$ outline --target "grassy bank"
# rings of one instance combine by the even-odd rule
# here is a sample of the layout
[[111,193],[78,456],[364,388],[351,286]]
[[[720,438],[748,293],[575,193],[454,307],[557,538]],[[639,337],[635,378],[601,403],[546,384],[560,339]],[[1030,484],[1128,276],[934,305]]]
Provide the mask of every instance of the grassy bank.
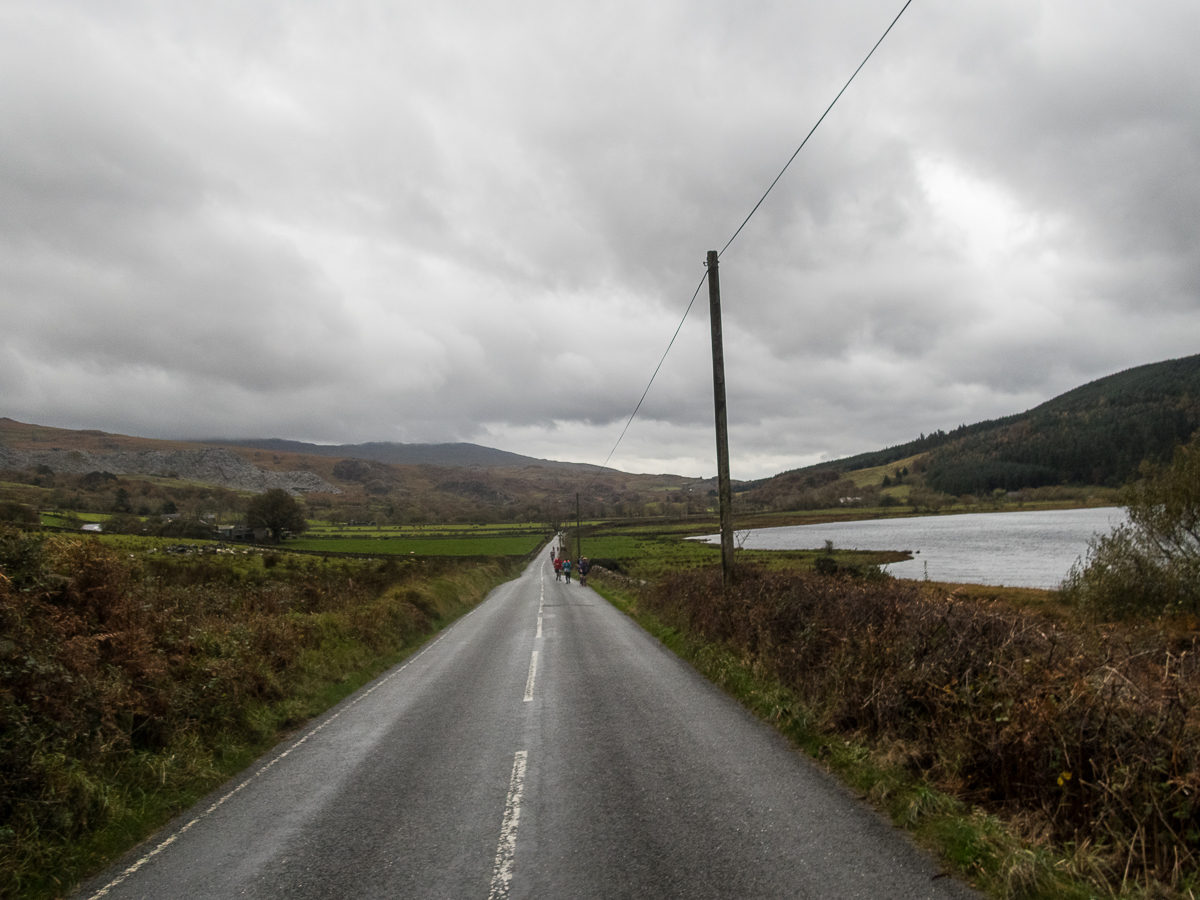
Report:
[[0,530],[0,897],[61,897],[74,883],[124,851],[240,769],[286,734],[412,652],[433,632],[475,605],[493,586],[517,573],[511,563],[322,560],[278,554],[175,558],[136,556],[93,540],[40,536]]
[[1182,624],[1115,628],[1061,623],[1014,605],[989,605],[917,583],[743,570],[735,593],[724,595],[716,572],[683,572],[639,588],[632,581],[595,579],[601,591],[697,668],[834,770],[941,854],[945,866],[997,898],[1191,897],[1197,886],[1197,855],[1200,850],[1200,703],[1200,668],[1195,661],[1197,638]]

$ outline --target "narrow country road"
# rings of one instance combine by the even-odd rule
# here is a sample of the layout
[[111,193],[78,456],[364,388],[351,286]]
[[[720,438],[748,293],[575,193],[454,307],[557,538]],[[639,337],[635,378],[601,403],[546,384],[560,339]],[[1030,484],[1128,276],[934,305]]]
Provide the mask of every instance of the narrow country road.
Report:
[[414,657],[340,704],[77,893],[76,898],[236,898],[445,898],[451,900],[606,898],[969,898],[977,895],[939,873],[936,863],[762,725],[587,587],[557,582],[545,552],[519,579],[497,588],[485,602]]

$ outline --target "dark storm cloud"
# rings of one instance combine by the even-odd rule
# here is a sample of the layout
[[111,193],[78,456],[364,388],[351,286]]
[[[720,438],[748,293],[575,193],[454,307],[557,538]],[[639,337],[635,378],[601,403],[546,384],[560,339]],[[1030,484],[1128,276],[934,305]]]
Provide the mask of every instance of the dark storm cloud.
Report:
[[[539,456],[601,461],[613,444],[703,274],[704,251],[721,247],[899,7],[899,3],[619,3],[585,7],[539,2],[186,4],[11,2],[0,13],[0,413],[29,421],[169,437],[270,435],[322,441],[469,439]],[[1200,78],[1191,62],[1200,13],[1188,3],[958,3],[916,2],[722,260],[735,474],[744,478],[1026,408],[1079,383],[1122,368],[1195,351],[1200,268],[1194,224],[1200,207]],[[614,462],[633,469],[713,471],[706,296],[703,292]]]

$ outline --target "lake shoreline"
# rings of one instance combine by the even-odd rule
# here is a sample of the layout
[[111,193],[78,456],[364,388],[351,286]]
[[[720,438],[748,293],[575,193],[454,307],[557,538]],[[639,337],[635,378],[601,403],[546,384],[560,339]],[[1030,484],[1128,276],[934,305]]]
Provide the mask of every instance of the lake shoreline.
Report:
[[[744,529],[738,532],[738,545],[752,550],[819,550],[829,542],[838,549],[873,550],[884,548],[911,553],[913,559],[887,564],[883,569],[895,577],[909,580],[1055,590],[1075,563],[1086,554],[1091,538],[1108,532],[1126,516],[1123,507],[1105,506],[1050,510],[1016,510],[1003,517],[981,512],[954,515],[874,517]],[[690,539],[713,543],[719,536],[707,533]]]

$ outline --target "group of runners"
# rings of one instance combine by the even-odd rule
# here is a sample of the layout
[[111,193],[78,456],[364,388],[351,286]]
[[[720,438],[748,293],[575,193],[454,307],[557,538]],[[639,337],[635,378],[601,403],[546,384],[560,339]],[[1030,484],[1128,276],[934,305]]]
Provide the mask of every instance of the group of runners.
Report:
[[573,565],[569,557],[560,557],[552,547],[550,554],[555,571],[556,581],[562,580],[565,575],[565,582],[570,584],[572,572],[578,572],[579,582],[582,586],[586,586],[587,575],[590,568],[590,563],[587,557],[582,557]]

